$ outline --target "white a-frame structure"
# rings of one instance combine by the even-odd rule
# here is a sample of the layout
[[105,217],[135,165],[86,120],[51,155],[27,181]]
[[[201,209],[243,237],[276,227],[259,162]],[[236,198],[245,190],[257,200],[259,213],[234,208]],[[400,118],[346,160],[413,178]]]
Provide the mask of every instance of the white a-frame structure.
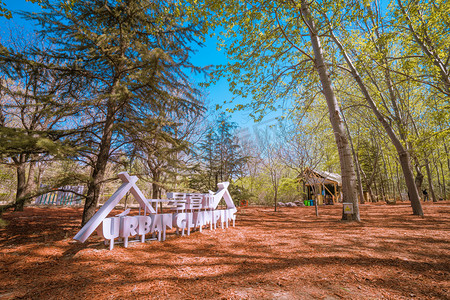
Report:
[[[145,234],[154,229],[163,230],[165,235],[165,226],[172,228],[172,224],[179,224],[181,219],[186,218],[180,222],[186,225],[189,233],[190,225],[196,226],[197,225],[201,226],[206,222],[213,222],[222,221],[222,228],[225,221],[228,227],[228,220],[233,220],[234,225],[236,209],[228,190],[229,182],[218,183],[219,190],[215,193],[211,192],[203,197],[210,199],[208,207],[204,207],[202,212],[200,208],[197,212],[185,213],[163,214],[159,215],[156,210],[145,197],[136,184],[138,178],[135,176],[130,176],[126,171],[118,174],[123,183],[118,189],[104,204],[96,213],[82,228],[75,236],[74,239],[82,243],[86,241],[89,237],[102,223],[108,215],[125,195],[129,190],[139,204],[144,213],[144,219],[147,213],[149,214],[148,220],[141,219],[143,223],[141,227],[145,225],[145,229],[140,227],[138,232]],[[214,211],[223,197],[228,208],[223,211]],[[148,225],[155,220],[165,220],[158,224]],[[120,225],[120,232],[124,233],[124,229],[123,221]],[[130,230],[127,228],[126,232],[137,232],[135,227]],[[127,245],[128,236],[125,236],[126,243]],[[110,240],[113,244],[114,237]],[[133,224],[139,226],[137,222]],[[110,249],[114,246],[110,244]]]
[[96,213],[83,227],[75,236],[74,239],[82,243],[86,241],[89,236],[93,233],[100,224],[108,215],[125,195],[129,190],[142,208],[147,209],[151,213],[156,213],[155,209],[152,207],[138,187],[136,185],[138,178],[135,176],[131,176],[126,172],[122,172],[117,175],[122,180],[123,184],[119,188],[104,204]]

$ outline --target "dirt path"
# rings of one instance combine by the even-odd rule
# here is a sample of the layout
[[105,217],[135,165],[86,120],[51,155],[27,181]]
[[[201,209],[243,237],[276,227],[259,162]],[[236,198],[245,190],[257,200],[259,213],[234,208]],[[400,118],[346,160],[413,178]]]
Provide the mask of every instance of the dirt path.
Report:
[[166,242],[133,243],[127,249],[117,245],[111,252],[105,247],[99,237],[93,236],[84,244],[75,243],[72,238],[79,229],[82,209],[66,208],[27,208],[21,213],[7,213],[2,217],[10,222],[8,227],[0,230],[0,299],[31,298],[41,299],[122,298],[205,299],[403,299],[450,299],[450,202],[424,204],[425,218],[412,216],[409,205],[361,205],[362,223],[352,224],[339,221],[341,205],[320,207],[320,217],[316,219],[313,207],[297,208],[283,208],[277,214],[270,208],[247,208],[239,210],[235,229],[195,232],[188,237],[178,237],[170,233]]

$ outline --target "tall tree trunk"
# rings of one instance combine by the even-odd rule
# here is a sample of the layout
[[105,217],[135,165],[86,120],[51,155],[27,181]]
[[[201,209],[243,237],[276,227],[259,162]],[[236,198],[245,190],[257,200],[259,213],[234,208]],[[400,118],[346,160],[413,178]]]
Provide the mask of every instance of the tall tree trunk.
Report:
[[412,171],[409,153],[402,144],[388,122],[378,109],[369,92],[362,80],[362,79],[339,40],[334,35],[332,31],[330,33],[337,46],[339,47],[350,70],[362,92],[366,100],[377,118],[381,123],[397,151],[405,179],[406,185],[407,185],[412,207],[413,213],[415,215],[423,216],[423,212],[417,188],[414,181],[414,176]]
[[156,183],[154,181],[152,184],[152,199],[158,199],[158,187]]
[[[17,185],[16,190],[16,194],[15,201],[12,207],[14,207],[14,211],[23,211],[26,202],[30,200],[30,196],[36,189],[36,183],[34,179],[35,175],[36,163],[34,162],[27,164],[28,156],[25,154],[21,154],[16,158],[14,159],[16,166]],[[28,170],[28,178],[27,175],[27,168]]]
[[395,160],[396,164],[396,168],[397,180],[397,186],[398,192],[400,196],[400,201],[404,202],[403,201],[402,194],[402,190],[400,181],[400,177],[398,168],[398,164],[397,160]]
[[274,190],[274,210],[276,213],[278,206],[278,180],[276,172],[277,171],[271,170],[270,171],[272,183]]
[[[315,213],[317,218],[319,216],[318,205],[318,199],[319,198],[315,199],[314,203],[315,209]],[[325,201],[325,197],[324,196],[323,201]]]
[[37,188],[39,189],[41,188],[42,178],[43,175],[45,171],[44,163],[40,162],[38,162],[37,165],[38,169],[36,183]]
[[387,188],[385,182],[385,181],[382,177],[382,173],[380,173],[380,177],[381,183],[380,182],[381,188],[381,197],[382,201],[387,202],[388,202],[387,199],[388,198],[387,193]]
[[375,179],[373,182],[375,193],[376,191],[376,197],[374,199],[376,200],[373,202],[377,202],[379,201],[379,197],[381,193],[380,192],[379,188],[377,184],[377,182]]
[[383,198],[384,201],[388,202],[390,185],[389,184],[389,178],[386,165],[385,159],[383,154],[383,152],[381,156],[382,158],[384,170],[385,173],[384,174],[385,178],[382,178],[382,174],[380,171],[380,176],[382,181],[383,193],[384,193]]
[[[391,189],[392,196],[394,200],[394,203],[396,203],[397,198],[396,194],[395,183],[393,179],[393,173],[392,166],[389,159],[389,155],[388,154],[386,158],[387,162],[387,166],[389,167],[389,172],[390,178],[389,180],[391,183],[390,187]],[[388,177],[389,179],[389,176]]]
[[24,161],[23,163],[23,154],[21,154],[18,159],[18,164],[16,164],[16,168],[17,184],[15,202],[14,207],[14,211],[23,211],[26,198],[27,189],[26,172],[26,165]]
[[351,147],[353,158],[356,173],[357,183],[357,189],[361,205],[365,203],[364,198],[362,184],[360,172],[360,168],[358,158],[355,150],[354,147],[352,139],[347,122],[345,116],[343,112],[341,112],[345,127],[346,127],[349,142]]
[[[444,149],[446,153],[447,161],[447,165],[449,173],[450,173],[450,156],[445,140],[444,141]],[[443,180],[444,190],[445,190],[446,183],[445,178],[444,172],[442,168],[441,167],[441,171]],[[447,198],[444,191],[444,200],[447,200]]]
[[422,187],[424,176],[421,169],[420,163],[417,157],[418,156],[414,156],[415,166],[416,171],[415,182],[417,189],[419,193],[422,191]]
[[274,200],[275,204],[274,209],[275,213],[277,211],[278,203],[277,204],[278,200],[278,193],[277,188],[275,188],[274,193]]
[[429,166],[429,162],[428,158],[425,158],[425,164],[427,175],[428,180],[428,184],[430,192],[432,199],[433,202],[437,202],[437,197],[436,199],[434,188],[432,182],[432,176],[431,171]]
[[[359,205],[356,188],[356,176],[354,168],[352,154],[348,140],[342,120],[339,106],[333,90],[330,78],[324,60],[323,51],[317,31],[316,26],[309,9],[308,1],[301,0],[301,12],[309,29],[309,33],[314,53],[315,63],[319,76],[328,108],[330,120],[334,133],[340,160],[342,182],[343,202],[353,203],[353,213],[351,217],[352,220],[360,221]],[[342,214],[342,219],[348,219],[343,209]]]
[[439,163],[441,168],[442,180],[442,185],[443,189],[442,190],[443,196],[443,200],[446,200],[447,199],[446,190],[446,185],[445,176],[443,168],[443,164],[440,160]]
[[363,184],[361,174],[361,166],[359,162],[359,158],[356,152],[355,153],[356,157],[355,161],[356,163],[355,167],[357,176],[358,184],[358,193],[360,194],[361,200],[361,204],[365,204],[365,200],[366,202],[364,195]]
[[158,199],[159,192],[160,188],[159,183],[160,179],[160,175],[158,171],[159,170],[153,170],[152,171],[151,170],[153,179],[152,186],[152,199]]
[[33,194],[36,191],[37,187],[37,182],[35,178],[37,166],[37,162],[36,161],[32,161],[29,165],[29,169],[28,173],[27,184],[26,193],[29,195]]
[[378,162],[380,154],[378,150],[375,157],[373,160],[372,171],[372,175],[371,173],[370,178],[367,178],[367,176],[365,172],[361,169],[361,173],[363,174],[366,184],[366,188],[370,199],[370,202],[377,202],[377,201],[373,193],[372,186],[373,185],[375,185],[374,191],[378,194],[375,179],[376,175],[378,171]]
[[439,193],[438,197],[444,194],[443,191],[443,185],[441,184],[439,167],[437,162],[434,156],[433,157],[433,162],[436,169],[437,180]]
[[218,186],[217,185],[219,181],[218,182],[219,178],[218,177],[219,175],[217,171],[215,174],[215,183],[214,188]]
[[101,141],[99,149],[99,153],[96,161],[92,171],[91,179],[88,184],[88,189],[85,202],[81,226],[84,226],[91,218],[95,214],[98,201],[100,194],[100,189],[103,182],[107,164],[109,157],[110,152],[113,129],[114,121],[114,110],[111,104],[109,104],[104,127]]

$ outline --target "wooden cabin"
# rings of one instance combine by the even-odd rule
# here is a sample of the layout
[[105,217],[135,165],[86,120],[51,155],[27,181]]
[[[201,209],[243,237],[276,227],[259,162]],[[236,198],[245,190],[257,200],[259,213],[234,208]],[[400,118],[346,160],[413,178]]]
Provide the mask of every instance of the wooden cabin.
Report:
[[342,182],[340,174],[333,173],[322,171],[314,170],[307,168],[303,173],[301,180],[304,185],[304,190],[308,199],[316,200],[319,205],[324,204],[333,204],[337,202],[341,202],[341,194]]

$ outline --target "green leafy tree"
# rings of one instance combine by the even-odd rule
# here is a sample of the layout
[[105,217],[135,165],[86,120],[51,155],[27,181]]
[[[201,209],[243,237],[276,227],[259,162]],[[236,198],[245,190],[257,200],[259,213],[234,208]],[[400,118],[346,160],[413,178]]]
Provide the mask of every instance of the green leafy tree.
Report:
[[301,195],[299,191],[298,192],[299,184],[298,178],[292,177],[285,177],[280,180],[279,191],[279,195],[281,200],[285,201],[289,201],[291,202],[297,200],[301,200]]
[[449,66],[450,60],[450,34],[449,30],[450,24],[450,3],[444,0],[432,1],[407,1],[397,0],[395,5],[392,6],[393,19],[394,26],[398,28],[398,33],[404,37],[402,44],[411,56],[416,56],[419,60],[422,75],[426,76],[424,81],[423,76],[414,76],[417,81],[426,83],[447,97],[447,104],[450,96],[450,70]]
[[[333,49],[327,44],[322,45],[328,33],[324,28],[322,14],[331,14],[338,13],[340,7],[328,1],[302,1],[265,2],[255,1],[214,1],[208,2],[213,13],[223,16],[220,20],[221,24],[227,24],[223,45],[226,49],[230,62],[227,66],[216,73],[217,77],[228,74],[231,86],[235,94],[243,96],[253,95],[253,100],[244,106],[240,105],[236,109],[251,108],[256,119],[260,119],[267,111],[276,110],[280,105],[276,102],[297,96],[299,91],[306,86],[314,87],[314,91],[322,93],[327,104],[329,117],[339,155],[343,186],[344,201],[354,205],[352,220],[360,220],[356,189],[356,177],[354,169],[351,150],[333,86],[329,67],[333,61]],[[343,212],[342,217],[347,218]]]
[[[406,140],[407,128],[406,119],[402,112],[406,112],[399,109],[399,95],[395,93],[392,83],[392,77],[389,71],[386,58],[388,47],[386,42],[387,36],[383,35],[379,32],[381,25],[376,23],[377,19],[373,17],[376,13],[370,5],[363,5],[356,3],[343,16],[340,20],[335,18],[331,19],[325,15],[324,16],[331,38],[339,49],[347,65],[347,70],[354,78],[365,100],[380,123],[397,151],[410,196],[413,213],[417,215],[423,215],[423,211],[420,203],[420,200],[411,166],[411,154],[408,150],[408,145],[401,142]],[[364,56],[367,56],[367,51],[361,53],[355,63],[350,54],[355,52],[355,41],[348,37],[350,33],[347,27],[361,20],[365,23],[371,36],[376,36],[376,42],[371,41],[371,49],[375,51],[373,60],[384,66],[384,72],[380,72],[382,81],[386,83],[386,90],[390,92],[385,99],[382,90],[377,85],[377,81],[369,74],[367,78],[362,73],[369,73],[370,68],[364,64]],[[373,93],[367,81],[371,81],[377,89]],[[392,111],[393,122],[385,115]],[[345,39],[344,43],[338,35],[343,35]],[[378,105],[377,96],[383,105]],[[386,102],[391,103],[390,108]],[[395,127],[392,123],[396,124],[398,131]]]

